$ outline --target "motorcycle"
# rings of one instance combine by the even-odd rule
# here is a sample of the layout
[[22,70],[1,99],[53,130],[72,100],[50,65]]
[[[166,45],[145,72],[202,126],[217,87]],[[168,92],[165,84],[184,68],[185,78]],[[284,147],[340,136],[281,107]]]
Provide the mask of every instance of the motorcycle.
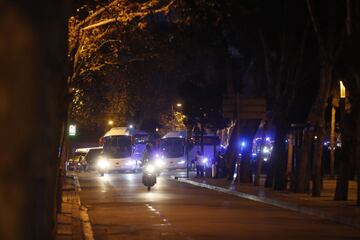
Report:
[[146,186],[148,191],[150,191],[152,186],[156,185],[157,175],[156,167],[150,163],[148,163],[148,164],[144,166],[142,180],[143,184]]

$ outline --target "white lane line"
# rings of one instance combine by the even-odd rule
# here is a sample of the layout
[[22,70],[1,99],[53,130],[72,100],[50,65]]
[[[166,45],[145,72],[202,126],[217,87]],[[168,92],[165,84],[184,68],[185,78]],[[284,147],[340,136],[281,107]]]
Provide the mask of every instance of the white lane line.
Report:
[[145,204],[145,205],[149,210],[155,214],[157,214],[161,221],[164,222],[159,226],[166,226],[173,229],[174,232],[178,234],[184,239],[189,240],[194,240],[184,232],[175,227],[171,222],[162,215],[160,211],[153,207],[149,204]]

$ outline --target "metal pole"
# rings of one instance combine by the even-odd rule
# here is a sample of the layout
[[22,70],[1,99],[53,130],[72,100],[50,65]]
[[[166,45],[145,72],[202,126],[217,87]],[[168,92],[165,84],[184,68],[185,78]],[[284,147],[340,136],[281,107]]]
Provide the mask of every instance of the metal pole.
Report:
[[187,169],[187,178],[189,178],[189,158],[188,145],[189,141],[187,137],[186,139],[185,147],[186,155]]

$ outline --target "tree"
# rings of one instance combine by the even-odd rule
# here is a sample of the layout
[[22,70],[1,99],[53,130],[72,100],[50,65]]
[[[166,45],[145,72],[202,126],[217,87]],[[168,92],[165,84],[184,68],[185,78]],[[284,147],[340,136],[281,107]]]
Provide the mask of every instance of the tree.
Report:
[[64,1],[39,1],[33,2],[16,0],[3,2],[0,24],[2,30],[0,34],[1,40],[0,51],[2,79],[0,83],[1,94],[0,113],[1,124],[5,127],[2,132],[1,146],[7,146],[2,149],[0,183],[0,204],[0,239],[53,239],[55,235],[56,213],[56,197],[57,175],[60,163],[58,154],[62,123],[66,116],[66,31],[67,21],[66,17],[67,7]]
[[[325,111],[333,80],[332,76],[335,63],[338,56],[343,46],[344,36],[344,29],[341,23],[342,15],[337,9],[343,9],[343,3],[335,0],[326,1],[319,1],[315,6],[311,0],[306,0],[310,20],[317,39],[319,51],[321,67],[318,93],[315,101],[313,105],[308,118],[310,123],[314,126],[314,162],[312,178],[313,185],[312,194],[315,197],[320,196],[321,192],[321,177],[322,155],[322,147],[325,131]],[[319,9],[323,9],[320,13]]]
[[[349,108],[344,116],[346,120],[345,124],[342,128],[341,136],[343,149],[342,150],[349,159],[341,159],[341,166],[342,170],[340,175],[337,180],[337,189],[335,199],[338,200],[346,200],[348,191],[346,186],[350,172],[349,170],[355,167],[357,174],[357,185],[360,186],[360,152],[358,147],[360,142],[359,137],[360,107],[360,79],[358,57],[359,48],[358,44],[360,37],[360,28],[359,16],[360,4],[356,1],[346,1],[344,7],[346,13],[343,17],[342,21],[346,32],[346,37],[343,49],[336,64],[337,73],[341,78],[346,86],[348,104]],[[358,187],[357,205],[360,205],[360,188]],[[337,90],[338,92],[338,85],[336,84]]]
[[[154,31],[154,26],[160,24],[162,18],[166,17],[174,1],[152,1],[144,3],[136,3],[132,1],[111,1],[103,5],[96,1],[78,8],[69,22],[69,55],[73,66],[70,81],[74,89],[80,93],[73,105],[72,112],[73,119],[85,125],[91,123],[90,119],[94,119],[93,124],[101,125],[105,123],[104,116],[110,116],[117,119],[117,124],[124,124],[124,122],[136,119],[142,119],[148,115],[150,107],[145,108],[144,97],[152,98],[154,96],[146,93],[151,89],[150,80],[157,71],[149,67],[155,65],[152,61],[157,61],[163,39],[163,31]],[[144,71],[139,71],[139,66]],[[158,89],[157,94],[163,89]],[[148,98],[149,102],[155,102]]]

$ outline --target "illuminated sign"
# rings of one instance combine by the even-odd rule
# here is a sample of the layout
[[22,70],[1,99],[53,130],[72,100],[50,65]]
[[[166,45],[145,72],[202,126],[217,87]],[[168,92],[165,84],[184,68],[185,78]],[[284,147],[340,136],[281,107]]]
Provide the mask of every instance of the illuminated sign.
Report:
[[76,125],[69,125],[69,136],[76,136]]

